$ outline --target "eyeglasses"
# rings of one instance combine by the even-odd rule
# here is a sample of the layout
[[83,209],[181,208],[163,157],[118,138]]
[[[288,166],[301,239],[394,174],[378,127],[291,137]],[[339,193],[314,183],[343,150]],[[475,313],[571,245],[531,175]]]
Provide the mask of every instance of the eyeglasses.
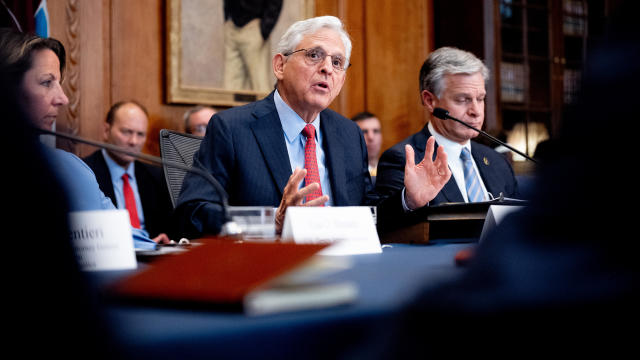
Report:
[[191,127],[191,133],[194,134],[201,133],[205,133],[207,125],[201,124]]
[[330,55],[325,52],[322,48],[318,48],[306,49],[303,48],[295,51],[284,54],[284,56],[289,56],[299,52],[304,51],[305,53],[305,60],[308,65],[316,65],[324,61],[327,56],[331,56],[331,63],[333,67],[336,71],[346,71],[347,68],[351,66],[351,63],[347,64],[347,60],[343,56],[339,55]]

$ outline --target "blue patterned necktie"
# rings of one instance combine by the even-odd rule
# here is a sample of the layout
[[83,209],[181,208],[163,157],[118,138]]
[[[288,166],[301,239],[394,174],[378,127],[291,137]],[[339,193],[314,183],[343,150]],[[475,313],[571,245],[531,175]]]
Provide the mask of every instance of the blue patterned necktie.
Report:
[[460,157],[463,161],[464,169],[464,178],[469,202],[479,202],[484,201],[484,197],[481,186],[479,178],[474,168],[472,159],[468,149],[463,147]]

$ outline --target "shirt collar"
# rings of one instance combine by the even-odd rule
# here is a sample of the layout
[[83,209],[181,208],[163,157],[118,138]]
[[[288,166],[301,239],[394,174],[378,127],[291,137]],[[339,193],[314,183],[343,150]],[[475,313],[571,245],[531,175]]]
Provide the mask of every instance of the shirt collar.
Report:
[[127,173],[131,179],[135,179],[134,162],[132,162],[128,165],[126,169],[121,166],[112,159],[108,152],[104,149],[101,149],[102,153],[113,180],[114,179],[120,179],[124,173]]
[[436,141],[438,145],[443,146],[449,158],[458,159],[463,147],[467,148],[471,153],[471,143],[469,140],[463,145],[451,140],[440,134],[436,131],[430,121],[427,126],[430,133],[434,136]]
[[[279,94],[278,90],[276,88],[274,96],[274,101],[281,123],[284,132],[288,142],[291,143],[298,137],[303,129],[308,124],[287,104],[286,104]],[[315,120],[311,123],[316,129],[316,137],[318,140],[320,125],[320,115],[319,113]]]

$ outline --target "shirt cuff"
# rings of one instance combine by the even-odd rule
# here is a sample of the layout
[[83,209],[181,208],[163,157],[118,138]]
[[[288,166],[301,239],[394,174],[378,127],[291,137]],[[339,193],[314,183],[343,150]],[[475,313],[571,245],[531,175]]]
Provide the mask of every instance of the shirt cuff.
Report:
[[[404,188],[403,187],[401,196],[402,206],[405,212],[412,212],[416,209],[411,209],[407,206],[405,196],[405,189],[407,188]],[[428,203],[424,206],[428,206],[430,202],[426,202]]]
[[141,229],[131,227],[134,243],[134,248],[137,249],[150,250],[154,250],[157,248],[157,244],[153,240],[149,238],[149,236],[147,232]]

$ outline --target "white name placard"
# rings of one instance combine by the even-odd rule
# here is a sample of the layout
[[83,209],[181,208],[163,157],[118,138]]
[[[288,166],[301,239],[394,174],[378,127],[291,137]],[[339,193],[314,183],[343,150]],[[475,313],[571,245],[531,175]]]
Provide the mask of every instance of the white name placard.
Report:
[[281,237],[285,240],[290,239],[297,243],[329,243],[333,244],[318,254],[324,255],[347,255],[377,253],[381,253],[382,251],[370,207],[288,207]]
[[484,240],[490,231],[494,228],[509,214],[520,210],[524,208],[524,206],[493,205],[491,205],[488,210],[487,213],[479,241]]
[[70,212],[69,218],[71,238],[79,264],[82,270],[89,271],[135,269],[137,265],[129,217],[127,210],[97,210],[91,211]]

